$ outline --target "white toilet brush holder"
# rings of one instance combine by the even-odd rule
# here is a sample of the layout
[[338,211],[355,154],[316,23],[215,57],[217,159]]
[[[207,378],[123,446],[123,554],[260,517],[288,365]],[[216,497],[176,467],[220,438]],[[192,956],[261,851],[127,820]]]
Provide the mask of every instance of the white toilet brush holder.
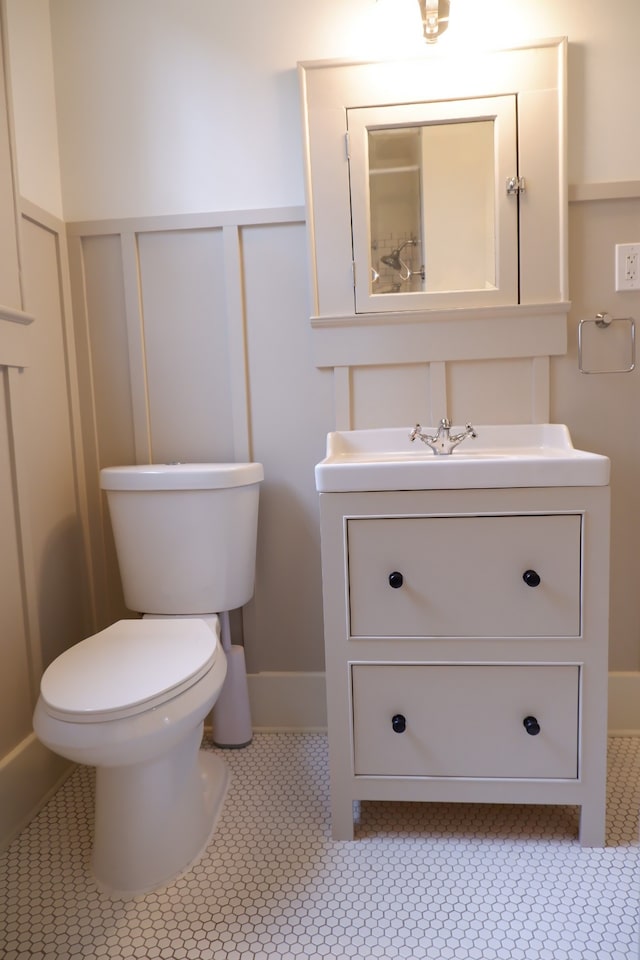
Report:
[[221,643],[227,659],[227,675],[221,692],[212,710],[212,740],[216,746],[226,748],[240,748],[246,746],[251,742],[253,735],[244,649],[241,645],[230,643],[230,630],[228,613],[219,614],[221,627]]

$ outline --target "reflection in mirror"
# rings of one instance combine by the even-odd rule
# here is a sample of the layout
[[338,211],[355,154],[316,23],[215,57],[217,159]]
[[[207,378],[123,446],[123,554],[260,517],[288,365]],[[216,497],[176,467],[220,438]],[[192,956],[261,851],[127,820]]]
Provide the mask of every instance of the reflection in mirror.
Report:
[[496,285],[496,246],[494,124],[492,118],[394,127],[377,127],[368,129],[370,248],[371,294],[429,291],[434,292],[493,289]]

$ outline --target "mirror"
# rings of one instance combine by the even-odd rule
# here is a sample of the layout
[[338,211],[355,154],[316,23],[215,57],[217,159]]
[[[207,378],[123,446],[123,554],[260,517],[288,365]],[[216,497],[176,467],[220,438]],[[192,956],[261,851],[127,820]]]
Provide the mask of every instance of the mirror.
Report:
[[507,194],[504,181],[517,173],[516,105],[514,96],[458,101],[392,105],[384,107],[349,109],[347,115],[350,143],[349,173],[352,213],[354,261],[356,265],[356,312],[389,310],[391,302],[409,301],[415,306],[461,304],[472,295],[475,302],[495,303],[516,302],[518,282],[518,194]]
[[368,133],[370,251],[371,291],[381,295],[403,291],[445,291],[496,288],[495,244],[496,238],[494,183],[494,123],[491,119],[409,127],[371,129]]

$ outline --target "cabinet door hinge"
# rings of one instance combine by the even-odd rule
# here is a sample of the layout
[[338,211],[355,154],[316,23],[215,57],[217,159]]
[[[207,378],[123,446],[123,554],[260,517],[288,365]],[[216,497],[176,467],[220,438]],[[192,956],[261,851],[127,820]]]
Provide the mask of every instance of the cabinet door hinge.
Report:
[[356,262],[352,260],[352,272],[353,284],[354,290],[356,287]]
[[346,158],[349,162],[350,158],[350,136],[348,130],[345,134],[345,150]]
[[517,195],[525,193],[526,187],[525,178],[523,177],[515,176],[507,178],[506,183],[506,191],[507,195]]

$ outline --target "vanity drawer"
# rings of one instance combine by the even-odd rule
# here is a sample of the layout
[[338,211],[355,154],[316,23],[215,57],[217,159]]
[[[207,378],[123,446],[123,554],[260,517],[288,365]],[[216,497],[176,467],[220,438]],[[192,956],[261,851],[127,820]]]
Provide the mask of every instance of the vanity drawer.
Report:
[[[352,669],[354,773],[361,776],[574,779],[578,777],[578,716],[580,669],[577,665],[412,665],[353,664]],[[539,729],[529,720],[530,734],[522,721],[534,717]]]
[[[430,636],[489,637],[580,636],[581,518],[580,514],[556,514],[548,515],[373,518],[347,520],[350,636],[356,637]],[[530,571],[529,586],[522,577]]]

